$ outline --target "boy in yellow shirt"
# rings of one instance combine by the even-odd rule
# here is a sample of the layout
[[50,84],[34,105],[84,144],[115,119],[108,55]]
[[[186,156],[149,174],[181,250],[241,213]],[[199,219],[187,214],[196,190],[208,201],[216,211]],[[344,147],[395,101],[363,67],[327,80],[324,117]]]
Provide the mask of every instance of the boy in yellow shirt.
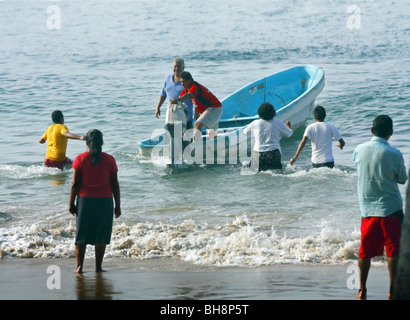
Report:
[[64,124],[64,114],[59,110],[55,110],[51,116],[54,123],[49,127],[47,129],[42,137],[38,142],[42,144],[48,141],[48,146],[45,161],[45,167],[56,167],[62,170],[67,166],[71,165],[72,161],[66,157],[66,153],[67,143],[68,139],[85,140],[85,136],[80,136],[70,133],[67,128]]

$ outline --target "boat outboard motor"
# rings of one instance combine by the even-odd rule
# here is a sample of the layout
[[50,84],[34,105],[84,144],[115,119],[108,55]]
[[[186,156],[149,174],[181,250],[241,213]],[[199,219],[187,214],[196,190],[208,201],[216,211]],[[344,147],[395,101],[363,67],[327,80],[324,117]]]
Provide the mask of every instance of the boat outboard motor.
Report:
[[177,103],[169,103],[167,107],[166,117],[165,124],[164,128],[168,131],[171,137],[170,142],[170,153],[171,165],[182,164],[182,152],[185,146],[189,143],[184,136],[187,126],[187,120],[188,116],[186,104],[178,101]]

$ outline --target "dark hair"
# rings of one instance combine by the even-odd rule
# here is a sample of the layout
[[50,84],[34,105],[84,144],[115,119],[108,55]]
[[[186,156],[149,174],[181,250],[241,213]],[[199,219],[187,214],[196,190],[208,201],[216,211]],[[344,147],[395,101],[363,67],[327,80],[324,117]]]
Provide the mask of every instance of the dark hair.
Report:
[[59,123],[62,118],[63,118],[63,114],[62,111],[58,110],[56,110],[52,112],[51,117],[53,122],[55,123]]
[[86,135],[86,139],[90,152],[91,159],[93,164],[95,165],[99,164],[101,160],[101,156],[103,141],[103,137],[102,132],[96,129],[93,129],[88,131]]
[[265,120],[269,120],[273,119],[276,115],[276,112],[273,106],[273,105],[268,102],[265,102],[260,105],[257,111],[258,114],[261,119]]
[[313,111],[313,113],[316,119],[320,121],[324,121],[325,117],[326,117],[326,113],[325,108],[324,108],[321,106],[316,106]]
[[187,71],[183,71],[182,73],[181,71],[180,78],[181,78],[185,80],[193,80],[193,78],[191,74]]
[[372,131],[374,135],[383,138],[385,138],[393,132],[393,122],[391,118],[387,115],[379,115],[373,120]]

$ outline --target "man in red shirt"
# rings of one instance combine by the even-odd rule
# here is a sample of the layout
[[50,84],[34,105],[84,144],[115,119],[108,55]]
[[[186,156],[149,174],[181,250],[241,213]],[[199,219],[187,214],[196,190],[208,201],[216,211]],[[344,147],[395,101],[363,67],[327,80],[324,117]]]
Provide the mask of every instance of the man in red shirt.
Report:
[[[215,139],[215,130],[217,130],[223,110],[221,102],[204,86],[193,80],[192,76],[188,71],[183,71],[180,75],[180,81],[184,88],[179,97],[170,101],[174,103],[181,101],[185,101],[191,99],[196,109],[195,116],[196,120],[194,126],[194,137],[193,141],[200,141],[202,135],[200,130],[204,127],[209,128],[208,133],[211,139]],[[200,115],[198,118],[198,112]]]

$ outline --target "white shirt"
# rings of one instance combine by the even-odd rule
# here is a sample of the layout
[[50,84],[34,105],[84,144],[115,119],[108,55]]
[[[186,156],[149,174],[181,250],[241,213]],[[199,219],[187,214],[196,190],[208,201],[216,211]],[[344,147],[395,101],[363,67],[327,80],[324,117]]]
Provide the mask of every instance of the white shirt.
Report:
[[264,152],[273,150],[278,149],[282,153],[279,141],[284,136],[289,137],[293,135],[293,130],[289,129],[281,120],[273,119],[268,121],[261,119],[259,119],[254,121],[248,126],[244,129],[243,133],[247,135],[250,131],[255,140],[254,146],[253,150],[260,152]]
[[332,152],[332,139],[340,140],[342,137],[338,131],[335,126],[329,123],[321,122],[316,122],[307,126],[304,135],[311,139],[312,153],[311,162],[315,164],[320,164],[328,162],[334,162],[334,158]]

